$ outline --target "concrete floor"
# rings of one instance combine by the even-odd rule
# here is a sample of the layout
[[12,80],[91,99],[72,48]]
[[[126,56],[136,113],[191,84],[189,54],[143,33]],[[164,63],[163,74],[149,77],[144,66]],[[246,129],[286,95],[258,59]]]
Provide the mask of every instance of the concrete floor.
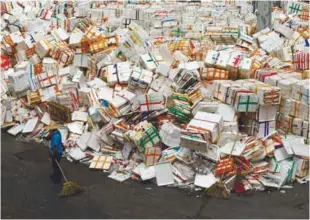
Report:
[[2,133],[1,147],[2,171],[1,189],[2,201],[2,218],[237,218],[309,218],[309,185],[295,184],[293,189],[287,190],[284,194],[277,191],[269,192],[250,192],[243,195],[234,195],[228,200],[204,197],[197,198],[196,195],[190,195],[184,190],[174,188],[158,187],[152,183],[141,183],[130,180],[122,183],[109,179],[104,173],[89,170],[85,165],[70,163],[63,159],[62,165],[69,178],[88,188],[82,195],[63,199],[58,197],[60,186],[55,185],[49,180],[50,168],[50,163],[47,158],[48,152],[45,146],[38,144],[31,144],[17,141],[7,134]]

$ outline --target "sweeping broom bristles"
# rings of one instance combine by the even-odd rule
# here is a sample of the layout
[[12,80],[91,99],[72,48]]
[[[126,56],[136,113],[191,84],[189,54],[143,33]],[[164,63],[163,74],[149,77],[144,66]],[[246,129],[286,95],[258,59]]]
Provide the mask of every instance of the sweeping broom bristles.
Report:
[[[218,181],[212,186],[206,190],[207,195],[214,197],[222,198],[227,199],[229,196],[229,191],[228,193],[227,189],[222,181],[225,174],[225,172],[224,172]],[[232,157],[232,153],[234,149],[235,145],[237,141],[237,138],[236,138],[232,147],[231,150],[228,160]],[[226,169],[227,165],[225,168]]]
[[61,197],[66,197],[78,194],[84,191],[84,188],[79,185],[76,183],[72,181],[68,181],[64,183],[61,191],[59,195]]
[[206,194],[213,197],[222,198],[227,199],[229,197],[229,193],[226,189],[225,185],[220,181],[217,182],[212,186],[206,190]]
[[64,183],[61,191],[59,195],[61,197],[66,197],[75,195],[80,193],[84,191],[85,190],[84,187],[83,187],[72,181],[68,181],[67,177],[65,176],[64,172],[61,167],[57,160],[55,160],[55,161],[61,172],[65,180],[65,183]]

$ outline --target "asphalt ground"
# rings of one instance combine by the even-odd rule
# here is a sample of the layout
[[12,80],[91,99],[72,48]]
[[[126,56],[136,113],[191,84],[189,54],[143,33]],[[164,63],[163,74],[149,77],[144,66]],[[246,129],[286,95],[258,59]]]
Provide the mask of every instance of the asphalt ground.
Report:
[[107,177],[107,175],[99,171],[93,171],[83,164],[70,163],[64,159],[61,163],[69,179],[73,180],[87,188],[83,194],[67,198],[61,198],[57,197],[62,186],[53,184],[49,177],[51,170],[51,165],[48,159],[48,149],[41,144],[27,143],[15,140],[15,138],[5,133],[1,133],[1,171],[2,176],[1,183],[1,218],[8,218],[233,218],[237,219],[244,218],[300,218],[309,219],[309,185],[294,184],[293,189],[285,190],[285,194],[275,190],[263,192],[256,192],[252,191],[241,195],[234,194],[227,200],[215,198],[197,196],[197,193],[190,193],[184,189],[160,187],[150,182],[142,183],[130,180],[120,183]]

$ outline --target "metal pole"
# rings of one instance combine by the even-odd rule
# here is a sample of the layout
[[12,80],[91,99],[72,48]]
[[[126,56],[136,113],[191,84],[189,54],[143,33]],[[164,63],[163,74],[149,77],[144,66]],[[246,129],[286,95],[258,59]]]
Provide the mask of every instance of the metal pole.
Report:
[[261,30],[267,27],[270,27],[271,25],[271,19],[272,7],[277,6],[281,6],[281,1],[253,1],[253,6],[254,12],[256,11],[257,18],[258,22],[258,30]]

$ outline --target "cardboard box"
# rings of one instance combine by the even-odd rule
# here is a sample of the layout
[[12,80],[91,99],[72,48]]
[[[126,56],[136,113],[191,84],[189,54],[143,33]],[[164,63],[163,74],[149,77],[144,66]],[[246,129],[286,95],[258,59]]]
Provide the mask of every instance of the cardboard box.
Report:
[[292,90],[291,97],[292,98],[299,101],[301,100],[302,92],[302,88],[303,86],[308,84],[308,80],[302,80],[298,82],[293,84],[292,86]]
[[239,66],[241,63],[243,55],[243,53],[239,51],[233,51],[230,55],[230,57],[227,62],[227,69],[230,73],[229,78],[235,80],[238,78],[238,70]]
[[258,85],[252,91],[257,94],[259,100],[259,104],[261,105],[265,105],[276,104],[274,105],[280,104],[281,98],[281,89],[278,87],[266,85]]
[[142,95],[138,96],[140,111],[149,111],[160,110],[165,108],[165,103],[163,95],[160,93],[149,93],[151,94]]
[[306,103],[294,100],[292,100],[292,107],[290,113],[290,115],[295,117],[300,118],[304,120],[308,120],[309,118],[309,105],[306,104]]
[[291,131],[291,127],[293,119],[293,117],[286,115],[280,113],[277,117],[277,122],[276,126],[278,130],[279,129],[286,133],[289,133]]
[[303,126],[303,119],[297,118],[293,118],[292,125],[292,127],[291,132],[296,135],[302,136]]
[[252,68],[253,61],[252,58],[250,58],[243,56],[238,67],[239,72],[238,76],[239,74],[238,78],[243,79],[247,79],[251,78]]
[[140,152],[144,152],[148,147],[153,147],[157,145],[160,141],[160,137],[158,132],[156,128],[151,124],[146,121],[141,122],[135,126],[133,130],[129,130],[123,135],[128,139],[136,146],[137,146]]
[[257,136],[258,138],[262,138],[267,136],[273,133],[276,129],[276,122],[274,119],[274,121],[256,122],[252,122],[256,124],[253,127],[253,135]]
[[134,68],[129,80],[129,85],[132,89],[136,89],[138,88],[142,90],[140,91],[146,91],[149,87],[152,81],[153,77],[153,73],[150,71],[136,67]]
[[227,69],[227,65],[229,61],[231,53],[232,52],[226,51],[220,51],[216,61],[215,63],[215,67],[221,69],[225,69],[223,70]]
[[215,64],[218,58],[219,54],[217,51],[216,51],[211,50],[207,52],[206,56],[205,61],[204,61],[207,67],[213,67]]
[[256,112],[258,108],[259,100],[257,95],[248,90],[243,89],[239,88],[230,88],[229,93],[228,92],[229,97],[226,100],[226,102],[235,108],[236,112]]
[[140,54],[141,63],[143,66],[145,68],[150,71],[155,71],[155,70],[157,67],[157,61],[152,57],[148,54],[142,54],[141,56]]
[[222,116],[215,114],[208,113],[204,112],[197,112],[193,119],[190,122],[187,126],[187,129],[197,130],[200,131],[207,132],[211,135],[209,139],[210,143],[216,143],[219,137],[221,131],[223,127],[223,121]]
[[302,136],[306,138],[309,138],[309,129],[310,131],[309,126],[309,122],[307,121],[303,121],[302,126]]
[[232,81],[230,80],[214,80],[213,83],[213,97],[220,100],[220,101],[224,102],[226,101],[226,97],[228,90],[228,88],[233,87],[237,87],[239,86]]
[[126,62],[122,62],[114,65],[110,65],[106,68],[107,72],[107,81],[109,85],[122,84],[127,84],[130,78],[132,71],[132,67],[131,69],[130,63]]
[[229,72],[225,70],[213,68],[203,68],[202,72],[201,77],[203,80],[227,80],[229,76]]
[[10,86],[13,91],[16,92],[20,92],[25,90],[29,88],[28,79],[27,80],[28,74],[24,71],[16,71],[18,72],[13,72],[8,75],[8,78],[10,82]]

